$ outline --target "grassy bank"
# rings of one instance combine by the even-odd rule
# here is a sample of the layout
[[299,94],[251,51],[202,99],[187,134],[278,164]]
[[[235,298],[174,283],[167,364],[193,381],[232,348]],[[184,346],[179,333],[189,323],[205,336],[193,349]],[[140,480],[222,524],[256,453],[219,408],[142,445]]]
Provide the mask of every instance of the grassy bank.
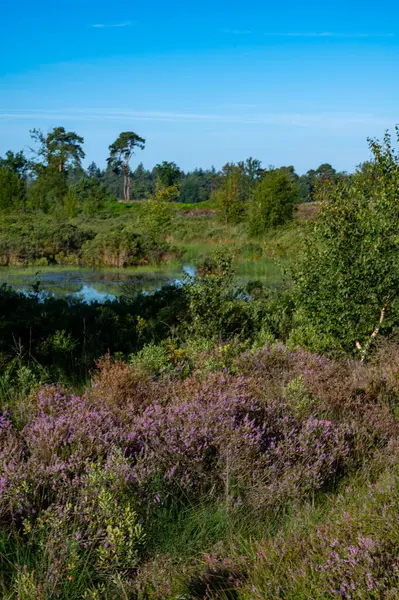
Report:
[[[52,237],[53,222],[46,217],[42,230],[37,231],[36,238],[26,242],[24,220],[19,217],[13,222],[20,237],[13,242],[9,227],[3,234],[11,237],[9,244],[13,244],[11,266],[0,268],[0,277],[2,281],[13,285],[24,279],[28,281],[38,273],[37,278],[46,281],[47,273],[81,273],[84,280],[94,269],[98,270],[99,276],[114,273],[128,279],[180,276],[184,265],[198,266],[217,251],[222,250],[231,254],[233,258],[233,265],[239,285],[255,279],[271,285],[280,283],[287,278],[286,267],[291,259],[299,250],[306,226],[307,220],[300,216],[287,226],[273,230],[258,238],[249,238],[245,225],[225,225],[221,223],[214,208],[210,208],[210,202],[203,203],[193,209],[176,203],[171,207],[174,215],[165,240],[159,245],[159,251],[154,248],[145,251],[145,230],[140,219],[145,212],[145,202],[128,204],[116,203],[109,215],[87,220],[81,216],[68,224],[69,232],[64,241]],[[139,236],[139,247],[135,241],[130,251],[136,253],[129,259],[129,235]],[[135,232],[119,239],[115,232],[124,230]],[[134,266],[117,267],[123,261],[128,265],[133,262]],[[18,252],[24,252],[24,258],[18,258]],[[77,242],[71,245],[71,235]],[[106,266],[109,261],[113,266]],[[83,243],[82,249],[78,246]]]

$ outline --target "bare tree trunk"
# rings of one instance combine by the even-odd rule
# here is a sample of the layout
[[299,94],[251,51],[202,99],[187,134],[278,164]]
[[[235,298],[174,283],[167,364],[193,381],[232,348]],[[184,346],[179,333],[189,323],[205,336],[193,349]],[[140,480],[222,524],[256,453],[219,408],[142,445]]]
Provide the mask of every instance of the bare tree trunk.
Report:
[[123,171],[124,171],[124,201],[127,202],[130,200],[130,175],[129,162],[129,158],[130,157],[126,156],[125,163]]
[[127,199],[127,192],[128,188],[127,183],[127,176],[125,172],[123,173],[124,181],[124,200],[126,203]]
[[366,343],[362,346],[359,341],[356,341],[356,347],[361,353],[361,362],[364,362],[369,348],[372,342],[379,332],[382,324],[384,320],[386,310],[389,306],[389,296],[387,301],[380,311],[380,316],[378,324],[373,331],[370,336]]

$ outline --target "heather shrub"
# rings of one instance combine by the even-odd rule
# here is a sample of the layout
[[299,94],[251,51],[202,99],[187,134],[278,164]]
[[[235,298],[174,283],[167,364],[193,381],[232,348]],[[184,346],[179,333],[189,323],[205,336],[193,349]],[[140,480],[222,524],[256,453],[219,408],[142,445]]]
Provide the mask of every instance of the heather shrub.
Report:
[[391,340],[385,340],[379,343],[376,351],[373,357],[372,362],[374,375],[369,387],[376,394],[383,398],[396,418],[398,414],[399,380],[399,360],[398,345],[395,338]]
[[104,403],[108,405],[117,407],[136,406],[137,410],[143,408],[158,397],[161,392],[162,386],[157,386],[149,379],[148,374],[142,363],[136,361],[131,365],[119,360],[113,360],[108,353],[104,358],[96,362],[96,370],[92,373],[90,393],[91,398],[100,406]]
[[397,549],[399,541],[399,530],[397,522],[399,496],[397,465],[382,474],[376,483],[349,487],[329,504],[319,522],[307,523],[306,514],[300,514],[295,528],[286,535],[282,533],[273,540],[264,540],[253,548],[250,582],[242,588],[242,598],[256,598],[294,600],[313,598],[343,598],[348,600],[389,599],[397,598],[399,589],[399,567]]
[[197,498],[210,495],[232,503],[255,497],[257,505],[274,503],[280,497],[300,497],[328,485],[334,475],[351,463],[350,431],[344,426],[335,426],[332,422],[309,418],[303,421],[297,419],[287,404],[281,401],[270,401],[267,405],[258,402],[250,392],[246,379],[213,375],[198,388],[195,381],[188,379],[181,384],[184,391],[191,387],[188,396],[172,398],[166,405],[152,404],[135,420],[134,429],[129,435],[129,439],[139,451],[134,473],[142,490],[148,488],[159,503],[165,501],[169,495]]
[[[257,523],[298,509],[309,500],[317,506],[321,499],[334,498],[357,469],[366,467],[375,478],[382,463],[397,453],[397,424],[390,404],[386,402],[386,379],[381,371],[383,364],[369,365],[334,360],[300,350],[293,351],[281,345],[269,345],[262,349],[238,354],[245,344],[239,341],[214,346],[210,356],[200,338],[192,347],[166,346],[166,357],[171,370],[157,367],[155,378],[143,359],[132,366],[108,356],[98,362],[89,388],[79,395],[55,386],[42,387],[0,414],[0,537],[10,586],[36,586],[35,594],[47,598],[49,589],[68,599],[72,588],[93,598],[133,596],[141,556],[148,558],[167,531],[197,507],[213,505],[215,517],[205,538],[215,544],[218,529],[226,534],[234,518],[247,513]],[[207,588],[223,596],[231,582],[244,589],[248,580],[249,566],[239,567],[241,561],[225,562],[231,557],[227,555],[198,569],[186,566],[183,585],[191,581],[193,595]],[[342,540],[342,560],[332,566],[343,582],[351,546],[358,546],[359,570],[385,555],[386,545],[364,546],[357,536],[370,537],[369,531],[355,530]],[[188,355],[201,357],[199,371],[175,377]],[[12,554],[13,538],[24,550],[25,559]],[[275,588],[270,598],[290,598],[289,594]],[[270,547],[270,561],[276,561],[281,546]],[[379,569],[372,571],[373,582],[378,580]],[[143,531],[150,532],[152,539],[143,538]],[[328,575],[320,568],[320,578]]]
[[200,576],[196,578],[192,578],[187,585],[187,590],[190,598],[194,600],[212,599],[217,600],[239,600],[238,582],[237,577],[230,564],[228,566],[220,565],[212,565]]
[[[288,383],[288,390],[296,377],[301,377],[308,394],[314,399],[310,414],[319,419],[329,420],[347,427],[351,430],[353,455],[359,464],[367,460],[376,450],[385,448],[391,438],[396,436],[398,432],[397,422],[381,390],[385,389],[384,379],[370,367],[355,361],[334,360],[302,350],[291,351],[278,343],[253,353],[244,355],[238,359],[239,370],[248,375],[255,371],[270,381],[274,394],[284,394]],[[260,390],[260,394],[269,397],[270,393],[266,390]]]
[[215,374],[204,379],[195,375],[180,382],[159,384],[140,377],[131,367],[106,359],[100,371],[94,376],[92,390],[81,396],[63,392],[54,388],[45,388],[39,394],[30,422],[18,433],[5,417],[3,428],[7,446],[1,471],[6,491],[0,506],[11,519],[22,519],[30,507],[39,507],[44,497],[50,505],[70,479],[81,476],[86,461],[106,458],[113,447],[118,447],[130,458],[129,478],[140,486],[139,496],[164,501],[169,497],[183,493],[197,500],[210,493],[229,502],[234,502],[254,494],[266,504],[273,503],[283,495],[300,497],[330,484],[334,477],[352,465],[354,427],[317,416],[301,415],[295,412],[288,402],[272,394],[265,398],[262,392],[265,382],[258,377],[263,371],[250,377]]
[[90,560],[96,573],[131,572],[137,566],[137,551],[144,537],[131,500],[129,490],[120,474],[126,466],[123,457],[119,452],[114,452],[103,465],[99,463],[87,464],[85,473],[72,489],[73,490],[60,512],[59,507],[50,507],[39,516],[37,523],[39,528],[47,529],[47,538],[46,545],[57,544],[57,533],[62,534],[58,541],[61,549],[68,536],[72,536],[74,546],[77,541],[78,552],[82,548],[85,554],[90,550]]
[[124,457],[115,451],[104,463],[85,462],[82,476],[73,479],[59,491],[57,501],[39,511],[34,511],[24,519],[19,542],[27,545],[34,567],[30,573],[17,566],[15,585],[19,593],[30,591],[32,599],[39,588],[43,593],[43,598],[56,597],[74,597],[76,593],[85,591],[89,581],[94,592],[99,583],[106,581],[108,589],[114,579],[129,581],[137,568],[140,549],[144,539],[144,534],[135,512],[131,494],[120,474],[124,467]]
[[56,502],[65,489],[69,488],[71,481],[82,476],[86,467],[86,461],[91,460],[95,461],[108,456],[121,438],[122,433],[120,428],[126,415],[118,406],[100,406],[87,395],[81,397],[61,392],[51,388],[46,388],[38,394],[36,409],[30,420],[21,431],[15,430],[10,421],[3,417],[2,434],[5,440],[2,449],[0,471],[1,482],[0,519],[18,526],[33,510],[38,511]]
[[335,360],[328,357],[301,349],[293,350],[281,344],[266,344],[264,347],[238,357],[237,366],[242,373],[249,375],[254,372],[265,377],[281,390],[287,385],[303,386],[305,391],[318,400],[315,410],[319,411],[328,410],[337,418],[356,406],[356,401],[363,402],[367,399],[371,403],[376,403],[378,394],[374,394],[372,383],[376,378],[376,372],[369,366],[350,360]]

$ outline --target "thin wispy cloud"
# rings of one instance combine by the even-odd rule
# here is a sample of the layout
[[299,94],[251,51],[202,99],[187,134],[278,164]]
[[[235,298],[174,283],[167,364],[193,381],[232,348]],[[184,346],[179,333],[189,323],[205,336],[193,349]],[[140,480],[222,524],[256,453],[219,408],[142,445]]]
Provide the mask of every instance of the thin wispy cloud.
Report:
[[234,35],[248,35],[253,33],[254,32],[250,30],[238,29],[219,29],[218,31],[221,33],[229,34]]
[[218,29],[218,32],[233,35],[259,35],[268,37],[299,38],[395,38],[395,33],[383,33],[361,32],[331,32],[327,31],[313,32],[263,32],[233,28],[231,29]]
[[97,23],[91,25],[92,28],[116,28],[129,27],[133,25],[133,21],[125,21],[123,22],[111,24]]
[[208,113],[190,113],[174,111],[123,111],[111,109],[88,109],[59,111],[33,110],[17,111],[0,109],[0,124],[14,120],[47,121],[75,121],[98,122],[105,121],[126,122],[140,121],[177,123],[182,122],[229,123],[255,125],[288,126],[303,128],[321,128],[332,129],[361,126],[368,126],[389,127],[397,123],[393,117],[364,113],[268,113],[244,111],[236,114]]
[[351,32],[347,33],[333,32],[287,32],[283,33],[265,33],[266,36],[271,37],[293,37],[316,38],[391,38],[396,36],[392,33],[361,33]]

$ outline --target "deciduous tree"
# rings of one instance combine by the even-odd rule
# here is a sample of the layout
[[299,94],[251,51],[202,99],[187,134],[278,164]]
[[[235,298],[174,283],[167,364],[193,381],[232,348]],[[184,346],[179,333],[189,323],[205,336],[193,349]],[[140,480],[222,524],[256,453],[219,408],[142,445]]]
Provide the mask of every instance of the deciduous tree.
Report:
[[[340,350],[358,352],[363,360],[371,344],[381,330],[392,326],[395,313],[398,309],[399,279],[399,238],[398,233],[399,211],[399,154],[393,149],[391,135],[387,133],[382,141],[368,140],[374,161],[369,163],[366,170],[359,170],[350,182],[343,182],[336,188],[334,198],[323,203],[319,216],[309,237],[303,258],[293,273],[298,310],[297,316],[298,326],[295,335],[297,341],[321,351],[333,348]],[[399,128],[396,132],[399,141]]]
[[223,167],[220,187],[214,192],[214,197],[220,208],[220,213],[222,220],[226,223],[238,223],[241,219],[245,210],[245,174],[243,170],[240,166],[233,163],[228,163]]
[[299,195],[297,187],[293,182],[290,174],[281,169],[274,169],[266,171],[260,181],[258,181],[254,187],[249,218],[249,230],[251,235],[258,235],[269,229],[283,224],[292,219],[295,204],[299,202]]

